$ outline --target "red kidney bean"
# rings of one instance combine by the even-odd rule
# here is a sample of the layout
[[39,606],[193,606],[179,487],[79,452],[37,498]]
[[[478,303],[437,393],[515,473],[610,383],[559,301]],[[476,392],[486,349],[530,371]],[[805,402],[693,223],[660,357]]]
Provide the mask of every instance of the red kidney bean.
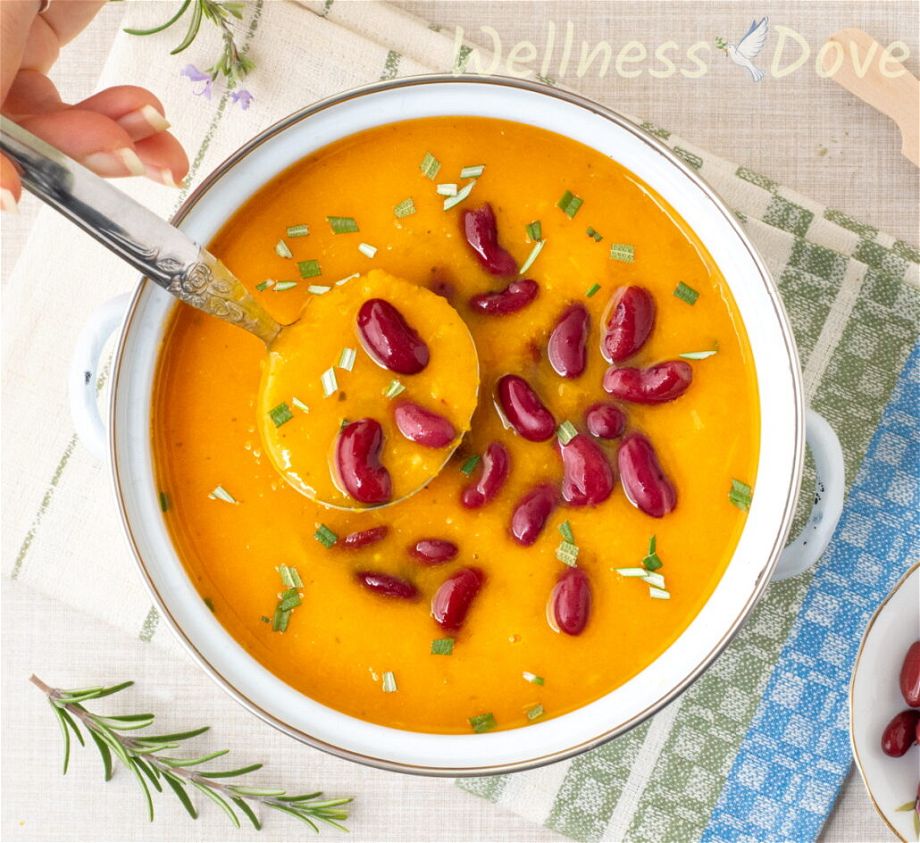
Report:
[[580,635],[586,627],[589,618],[591,606],[591,588],[587,576],[581,568],[569,568],[559,578],[551,593],[547,608],[547,619],[552,629],[574,636]]
[[536,393],[524,379],[516,375],[505,375],[497,382],[496,395],[500,411],[509,424],[524,438],[530,441],[544,441],[552,437],[556,428],[555,419]]
[[345,536],[342,542],[342,547],[346,549],[357,549],[377,542],[381,540],[388,534],[389,529],[386,525],[370,528],[366,530],[353,532]]
[[414,584],[398,577],[383,573],[368,571],[361,571],[356,573],[356,579],[366,588],[373,592],[382,596],[406,599],[413,599],[418,595],[418,589]]
[[583,373],[587,363],[586,348],[589,331],[590,319],[588,312],[582,304],[574,304],[562,314],[550,336],[547,349],[549,361],[556,373],[565,378],[576,378]]
[[370,355],[382,366],[393,372],[409,375],[421,372],[428,364],[430,357],[429,348],[414,329],[409,325],[396,307],[382,299],[371,299],[364,302],[358,313],[357,321],[363,344]]
[[607,362],[621,362],[639,351],[646,341],[653,327],[655,316],[655,302],[648,290],[637,286],[619,287],[614,293],[605,315],[606,329],[601,340],[601,351]]
[[586,411],[585,418],[586,427],[593,436],[603,439],[615,439],[622,435],[626,422],[626,415],[620,408],[612,404],[595,403]]
[[565,445],[560,444],[559,448],[563,463],[562,497],[569,505],[576,506],[596,505],[608,499],[614,489],[615,477],[614,472],[605,454],[595,442],[584,434],[578,434]]
[[653,446],[645,436],[635,433],[627,436],[621,444],[618,455],[618,462],[620,477],[627,499],[642,512],[656,518],[660,518],[672,511],[677,504],[677,493],[662,469]]
[[472,509],[481,507],[489,502],[496,496],[503,486],[510,471],[510,456],[506,448],[500,442],[493,442],[486,449],[480,462],[479,478],[464,489],[461,495],[461,502],[464,507]]
[[909,706],[920,707],[920,641],[915,641],[907,651],[900,673],[899,681],[901,693]]
[[409,554],[415,558],[429,565],[437,565],[453,560],[458,554],[458,546],[451,541],[435,538],[426,538],[419,540],[409,547]]
[[455,630],[461,627],[472,603],[479,591],[485,579],[483,572],[477,568],[464,568],[453,574],[442,583],[432,600],[431,607],[431,615],[441,628],[447,630]]
[[412,402],[403,402],[395,408],[394,414],[396,426],[405,438],[411,441],[427,447],[441,448],[453,441],[456,436],[456,430],[449,420],[438,414]]
[[533,545],[544,528],[547,520],[557,504],[557,490],[549,484],[541,484],[532,489],[523,496],[517,504],[512,515],[511,524],[511,532],[516,541],[523,546]]
[[916,741],[916,732],[920,716],[920,711],[909,709],[901,712],[894,716],[885,728],[881,738],[881,748],[884,753],[892,757],[902,757]]
[[383,440],[383,433],[380,425],[375,419],[365,418],[350,423],[341,430],[338,436],[335,452],[337,472],[346,492],[358,502],[370,504],[381,504],[389,501],[392,493],[391,477],[388,471],[379,461]]
[[692,380],[692,368],[687,362],[678,360],[669,360],[644,369],[627,367],[621,368],[610,366],[603,377],[603,389],[624,401],[643,404],[655,404],[669,402],[681,396],[689,386]]
[[461,218],[463,231],[467,242],[475,253],[481,265],[490,273],[501,276],[509,276],[517,273],[517,265],[513,257],[498,243],[497,226],[495,216],[490,204],[486,203],[477,210],[464,210]]
[[511,282],[504,290],[476,295],[470,298],[469,303],[474,310],[487,315],[503,316],[519,311],[535,299],[539,291],[539,285],[531,279],[519,279]]

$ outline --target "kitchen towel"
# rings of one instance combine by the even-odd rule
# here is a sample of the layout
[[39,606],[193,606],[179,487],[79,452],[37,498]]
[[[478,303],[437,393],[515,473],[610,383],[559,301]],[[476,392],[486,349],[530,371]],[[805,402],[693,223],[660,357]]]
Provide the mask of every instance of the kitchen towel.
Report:
[[[840,433],[850,487],[843,520],[826,555],[814,572],[771,586],[736,639],[706,674],[674,703],[637,729],[591,753],[535,771],[459,782],[464,788],[579,840],[810,839],[818,833],[850,763],[846,726],[846,686],[859,635],[874,608],[920,549],[917,515],[917,353],[912,355],[920,312],[917,249],[859,221],[821,205],[755,172],[701,150],[666,129],[640,122],[712,185],[736,213],[777,280],[795,331],[804,370],[806,399]],[[145,641],[176,647],[141,583],[123,539],[106,471],[80,446],[69,420],[64,383],[76,332],[92,310],[109,297],[133,289],[136,275],[49,210],[43,211],[4,294],[4,574],[103,618]],[[317,1],[248,3],[240,29],[242,42],[257,60],[259,70],[244,81],[253,102],[217,82],[212,88],[178,74],[184,65],[166,56],[173,36],[117,37],[99,85],[134,82],[157,90],[192,159],[191,186],[264,126],[314,100],[365,82],[427,72],[466,69],[486,55],[469,42],[456,51],[452,34],[387,4]],[[177,197],[166,189],[141,181],[126,187],[139,200],[165,216],[175,209]],[[163,15],[157,4],[131,4],[127,13],[130,26],[151,26]],[[191,56],[211,56],[219,47],[216,34],[203,30]]]

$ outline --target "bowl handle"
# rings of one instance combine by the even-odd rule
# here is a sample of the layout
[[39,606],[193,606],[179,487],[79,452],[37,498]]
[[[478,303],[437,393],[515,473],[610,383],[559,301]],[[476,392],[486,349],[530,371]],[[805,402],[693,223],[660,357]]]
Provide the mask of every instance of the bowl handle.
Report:
[[71,416],[78,437],[86,448],[98,459],[104,460],[107,452],[107,429],[99,408],[97,382],[101,355],[110,337],[122,324],[131,294],[123,294],[108,301],[93,312],[78,337],[68,376],[68,386]]
[[801,574],[817,562],[824,552],[835,530],[842,512],[845,482],[845,470],[842,450],[838,437],[825,419],[810,409],[806,414],[805,437],[815,463],[816,481],[813,506],[807,522],[798,536],[788,544],[782,553],[772,579],[778,581]]

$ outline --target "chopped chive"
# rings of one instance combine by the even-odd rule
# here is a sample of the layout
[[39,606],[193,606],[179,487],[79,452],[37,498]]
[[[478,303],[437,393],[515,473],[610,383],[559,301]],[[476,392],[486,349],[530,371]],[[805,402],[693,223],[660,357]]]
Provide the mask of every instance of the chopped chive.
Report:
[[394,398],[405,391],[405,387],[399,380],[395,379],[390,382],[390,384],[384,389],[383,393],[384,397],[390,399]]
[[643,578],[649,573],[644,567],[627,567],[625,568],[615,568],[615,572],[624,577],[629,578]]
[[601,285],[595,282],[586,292],[585,294],[588,298],[592,297],[601,290]]
[[436,639],[432,641],[430,654],[437,655],[451,655],[453,651],[454,639],[447,636],[446,638]]
[[268,412],[276,428],[281,426],[292,419],[293,415],[287,403],[281,401],[281,403],[269,410]]
[[276,632],[285,632],[288,626],[291,614],[291,610],[283,611],[279,605],[275,610],[272,622],[272,629]]
[[524,671],[522,674],[523,679],[526,681],[536,685],[543,686],[545,682],[544,678],[540,676],[530,672]]
[[335,282],[335,286],[341,286],[354,279],[355,278],[360,277],[360,273],[354,273],[350,275]]
[[531,708],[526,711],[526,715],[528,720],[532,721],[540,717],[544,714],[544,709],[542,704],[537,704]]
[[474,165],[472,166],[466,166],[461,169],[460,174],[460,179],[475,178],[479,178],[483,173],[486,165]]
[[655,587],[650,585],[649,588],[649,596],[654,599],[670,599],[671,595],[670,592],[664,589]]
[[475,733],[483,733],[495,728],[497,725],[493,714],[490,712],[476,715],[467,719],[469,723]]
[[277,282],[274,286],[274,290],[277,292],[282,292],[294,288],[298,286],[298,282],[292,281],[283,281]]
[[574,544],[575,540],[573,532],[569,521],[567,520],[559,525],[558,529],[564,540],[569,543]]
[[535,242],[542,240],[542,224],[538,219],[529,223],[526,227],[526,232],[529,239]]
[[271,279],[266,279],[255,286],[255,289],[259,291],[263,291],[274,285],[276,283]]
[[345,347],[340,354],[337,365],[341,369],[348,371],[352,371],[356,360],[356,349],[352,347]]
[[643,582],[660,589],[665,589],[665,579],[663,575],[655,572],[648,572],[646,575],[642,577]]
[[432,180],[436,178],[441,166],[439,160],[433,156],[430,152],[426,152],[419,166],[420,169],[424,176]]
[[398,218],[403,218],[416,213],[416,208],[412,198],[408,197],[397,204],[394,208],[394,215]]
[[292,252],[283,239],[278,241],[275,247],[276,254],[280,257],[289,259],[293,257]]
[[382,682],[382,689],[384,693],[392,693],[397,692],[398,688],[395,676],[392,671],[387,671],[383,673]]
[[289,238],[295,238],[307,236],[309,233],[309,227],[305,224],[298,224],[287,227],[286,234]]
[[589,226],[586,231],[586,235],[591,238],[596,242],[600,242],[604,237],[594,228]]
[[530,269],[542,250],[545,244],[546,240],[539,240],[534,245],[529,255],[520,269],[519,274],[523,275]]
[[655,571],[662,567],[663,564],[656,552],[656,536],[652,535],[649,541],[648,554],[642,559],[642,564],[645,570],[650,571]]
[[221,485],[217,485],[207,496],[211,499],[220,500],[232,504],[238,504],[238,501],[225,489]]
[[[273,614],[272,623],[272,629],[276,632],[283,632],[287,629],[293,609],[302,604],[302,596],[298,590],[304,585],[296,567],[282,564],[276,568],[281,578],[284,589],[279,596],[279,601]],[[263,621],[269,620],[263,616]]]
[[293,406],[305,413],[309,413],[309,406],[307,405],[295,396],[293,396],[291,402]]
[[707,351],[682,353],[678,355],[678,356],[684,359],[695,360],[703,360],[715,355],[718,351],[712,350]]
[[675,289],[673,294],[689,305],[693,305],[699,297],[699,292],[681,281]]
[[611,259],[626,263],[631,263],[634,261],[635,253],[634,245],[618,243],[611,245],[610,254]]
[[458,192],[458,185],[455,183],[443,183],[436,186],[436,194],[444,196],[456,196]]
[[263,616],[260,616],[260,621],[264,623],[269,623],[271,619],[265,615],[261,615]]
[[290,588],[282,592],[280,601],[278,607],[282,612],[288,612],[302,604],[302,597],[295,588]]
[[566,420],[561,423],[557,429],[557,435],[562,445],[566,445],[577,435],[578,431],[570,421]]
[[567,541],[562,541],[556,550],[555,555],[558,560],[570,567],[576,567],[580,548],[576,545]]
[[309,285],[307,289],[308,293],[315,295],[323,295],[331,291],[332,287],[327,285]]
[[471,475],[482,458],[478,455],[472,455],[466,460],[460,468],[460,472],[469,477]]
[[305,279],[318,276],[322,274],[322,270],[319,261],[314,259],[298,262],[298,267],[301,277]]
[[744,511],[748,511],[750,507],[752,499],[752,488],[748,485],[736,479],[732,479],[732,484],[728,496],[730,502],[738,508]]
[[302,580],[296,567],[282,564],[276,569],[281,577],[283,585],[287,588],[299,588],[303,586]]
[[338,391],[338,386],[334,368],[331,367],[324,371],[321,376],[321,382],[323,389],[324,397],[329,397]]
[[584,200],[567,189],[556,205],[570,218],[574,217],[582,205]]
[[332,547],[337,542],[338,538],[337,534],[325,525],[321,523],[316,525],[316,529],[314,533],[314,539],[323,545],[327,549]]
[[346,418],[342,418],[340,421],[340,425],[339,430],[340,432],[345,429],[345,427],[349,424],[349,420]]
[[353,217],[327,216],[326,219],[330,226],[334,234],[341,234],[358,232],[359,228],[357,222]]
[[473,180],[465,185],[458,191],[456,195],[445,198],[443,204],[443,210],[447,211],[467,198],[475,185],[477,181]]
[[372,245],[365,243],[360,243],[357,250],[367,257],[373,259],[377,253],[378,249]]
[[169,510],[170,506],[170,500],[167,493],[164,491],[159,491],[159,500],[161,511],[165,513]]

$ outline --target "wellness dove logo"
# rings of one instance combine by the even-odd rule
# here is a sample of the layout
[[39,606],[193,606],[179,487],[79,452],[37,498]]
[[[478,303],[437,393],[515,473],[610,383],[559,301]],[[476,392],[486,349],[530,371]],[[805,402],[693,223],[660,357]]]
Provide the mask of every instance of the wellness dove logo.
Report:
[[769,29],[767,17],[763,17],[760,21],[753,20],[749,29],[737,45],[728,43],[722,36],[716,38],[715,43],[718,49],[724,51],[733,62],[749,71],[754,82],[760,82],[766,74],[752,62],[760,53],[764,47]]

